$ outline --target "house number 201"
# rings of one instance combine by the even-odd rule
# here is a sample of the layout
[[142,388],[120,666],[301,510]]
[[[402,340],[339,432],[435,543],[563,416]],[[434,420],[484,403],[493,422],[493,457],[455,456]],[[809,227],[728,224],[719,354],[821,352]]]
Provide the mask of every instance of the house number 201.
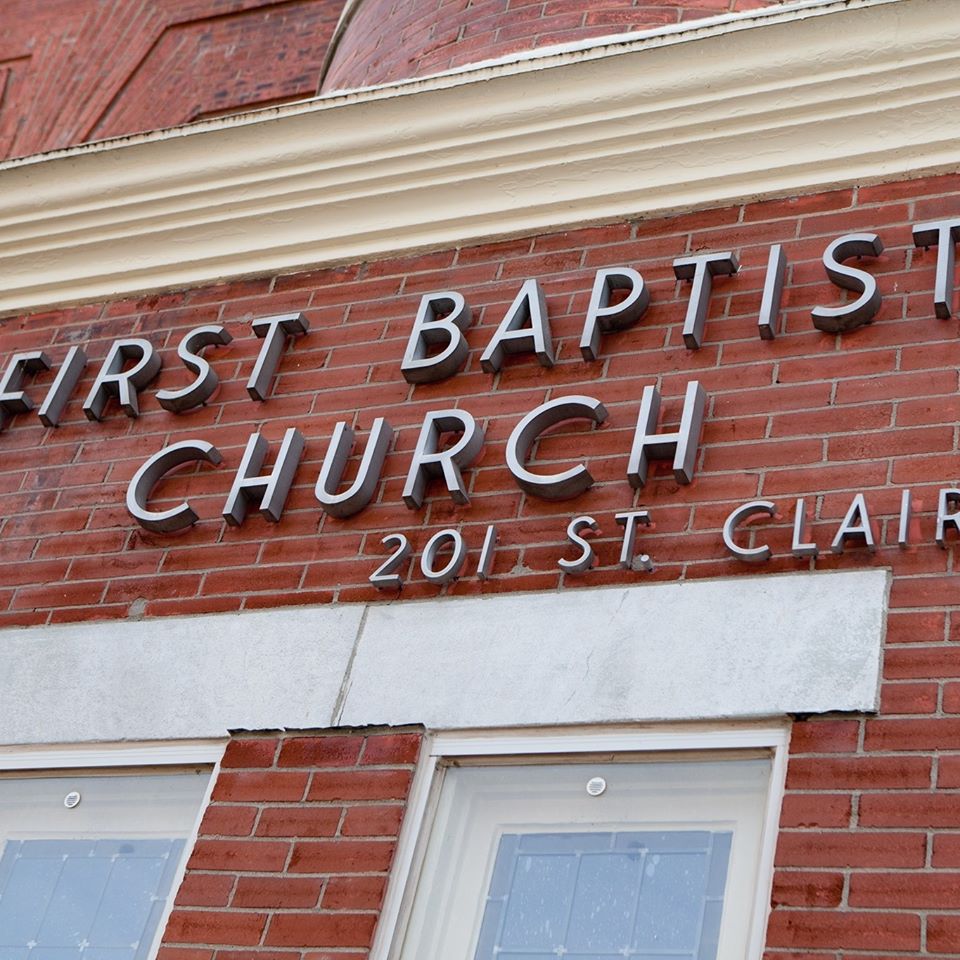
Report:
[[[420,569],[425,579],[436,584],[447,584],[460,576],[466,562],[467,547],[461,534],[457,529],[449,528],[435,533],[426,544],[420,559]],[[636,537],[639,526],[651,527],[650,514],[645,510],[630,510],[613,515],[617,524],[624,527],[619,564],[622,568],[649,572],[653,570],[653,564],[648,554],[636,552]],[[382,544],[393,548],[393,552],[369,577],[370,582],[380,590],[398,590],[403,580],[400,571],[413,550],[408,537],[400,532],[383,537]],[[587,573],[595,563],[594,547],[582,536],[587,530],[598,531],[599,525],[592,516],[580,516],[571,519],[566,531],[568,541],[581,550],[577,557],[558,559],[558,565],[565,574],[577,575]],[[492,568],[497,535],[496,526],[491,524],[486,529],[476,573],[480,580],[488,580]],[[440,551],[450,547],[449,559],[441,566]]]
[[[448,584],[460,575],[466,561],[467,547],[461,534],[457,529],[449,528],[435,533],[426,544],[420,559],[420,570],[427,581],[437,584]],[[382,544],[394,547],[392,554],[374,572],[368,580],[379,589],[386,590],[398,589],[403,583],[399,570],[411,553],[412,547],[406,535],[397,533],[383,537]],[[492,565],[496,536],[496,525],[488,525],[486,530],[476,575],[481,579],[488,579]],[[448,545],[453,549],[445,565],[439,566],[438,554]]]

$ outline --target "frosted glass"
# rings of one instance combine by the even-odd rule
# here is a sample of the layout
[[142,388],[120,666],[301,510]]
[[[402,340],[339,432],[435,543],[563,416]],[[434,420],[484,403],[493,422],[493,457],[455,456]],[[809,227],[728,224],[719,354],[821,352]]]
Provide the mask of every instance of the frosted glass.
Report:
[[7,843],[0,861],[0,875],[6,879],[0,886],[0,951],[25,943],[33,937],[39,929],[46,904],[50,902],[60,874],[62,863],[57,860],[29,860],[17,855],[22,844]]
[[123,840],[101,841],[47,840],[6,842],[0,864],[0,900],[0,960],[133,960],[142,957],[153,941],[171,883],[184,842],[180,839]]
[[672,853],[651,853],[646,858],[643,881],[640,891],[638,914],[633,946],[644,951],[659,950],[693,952],[697,949],[700,935],[700,920],[704,909],[707,868],[706,854]]
[[[143,931],[149,928],[153,910],[161,891],[165,894],[169,889],[169,882],[163,882],[167,859],[155,856],[137,857],[128,856],[117,860],[104,890],[95,921],[91,929],[91,941],[102,947],[127,947],[143,938]],[[172,845],[167,854],[168,858],[176,851]]]
[[568,856],[531,856],[521,854],[516,858],[501,938],[501,949],[522,948],[538,948],[548,950],[564,937],[567,918],[572,905],[577,867],[575,858]]
[[[146,960],[151,953],[178,870],[206,788],[208,769],[136,775],[112,773],[0,778],[0,960]],[[79,804],[67,808],[63,798],[73,791],[81,795]]]
[[629,942],[635,913],[636,895],[642,859],[634,854],[587,854],[581,858],[577,884],[577,893],[570,916],[566,941],[570,950],[578,952],[597,951],[610,954],[617,951]]
[[624,957],[642,957],[646,960],[716,960],[719,926],[731,841],[731,832],[681,831],[583,832],[501,835],[483,916],[475,960],[530,960],[556,955],[584,960],[613,960]]

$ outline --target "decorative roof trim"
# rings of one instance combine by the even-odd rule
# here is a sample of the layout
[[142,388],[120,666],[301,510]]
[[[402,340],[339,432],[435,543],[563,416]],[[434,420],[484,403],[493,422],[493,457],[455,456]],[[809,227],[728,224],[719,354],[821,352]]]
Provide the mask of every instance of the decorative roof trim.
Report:
[[9,312],[324,264],[382,257],[398,251],[455,246],[506,235],[551,230],[572,223],[606,221],[955,169],[960,145],[960,20],[951,14],[955,0],[846,0],[825,5],[784,8],[776,14],[689,30],[682,48],[662,37],[600,46],[531,61],[486,67],[78,148],[0,165],[0,311]]

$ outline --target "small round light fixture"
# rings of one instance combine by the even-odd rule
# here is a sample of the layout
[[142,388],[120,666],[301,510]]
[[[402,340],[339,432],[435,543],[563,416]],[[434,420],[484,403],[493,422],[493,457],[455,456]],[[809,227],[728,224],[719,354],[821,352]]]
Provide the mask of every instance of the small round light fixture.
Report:
[[63,803],[65,808],[70,809],[76,808],[81,803],[81,794],[77,791],[70,791],[64,798]]
[[590,797],[599,797],[606,791],[607,783],[605,779],[601,777],[593,777],[586,783],[586,791]]

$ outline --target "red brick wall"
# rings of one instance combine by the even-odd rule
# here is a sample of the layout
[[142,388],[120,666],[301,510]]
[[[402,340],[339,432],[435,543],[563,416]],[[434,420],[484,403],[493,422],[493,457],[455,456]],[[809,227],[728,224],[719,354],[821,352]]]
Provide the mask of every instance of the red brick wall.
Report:
[[[958,482],[958,320],[936,320],[932,297],[934,253],[913,249],[911,223],[960,213],[960,177],[944,177],[583,229],[451,250],[7,319],[0,327],[0,359],[17,350],[45,348],[58,363],[71,343],[83,342],[98,363],[114,337],[142,333],[162,348],[167,365],[156,385],[172,388],[188,380],[173,356],[178,337],[194,325],[222,320],[237,339],[209,354],[224,384],[204,409],[177,417],[158,408],[152,387],[143,392],[141,419],[132,422],[113,407],[103,424],[88,424],[80,410],[94,367],[56,430],[44,430],[33,415],[19,416],[0,438],[0,626],[238,609],[293,603],[382,599],[366,579],[384,555],[379,539],[390,530],[409,531],[416,548],[443,526],[460,526],[472,549],[465,578],[446,589],[427,584],[412,563],[402,597],[758,574],[724,553],[718,529],[732,506],[761,495],[777,502],[783,517],[761,524],[775,555],[763,572],[886,566],[894,571],[879,718],[819,718],[795,726],[768,947],[781,960],[958,954],[960,875],[960,598],[954,571],[956,546],[941,551],[933,542],[936,491]],[[598,485],[574,501],[551,505],[522,496],[503,466],[503,445],[515,423],[538,403],[565,392],[594,394],[611,409],[601,430],[563,429],[540,444],[538,460],[586,457]],[[424,411],[455,405],[469,409],[488,428],[484,454],[467,475],[472,504],[458,508],[435,489],[423,511],[410,512],[400,502],[401,487]],[[711,395],[694,484],[679,488],[663,463],[639,497],[625,481],[626,462],[642,387],[657,383],[665,395],[664,425],[676,422],[685,385],[696,376]],[[333,423],[344,417],[365,433],[377,415],[387,415],[399,432],[376,503],[349,521],[324,518],[312,494]],[[468,368],[444,383],[411,388],[400,376],[399,362],[421,292],[454,288],[464,292],[476,310]],[[285,515],[276,526],[253,515],[237,530],[218,519],[247,436],[261,426],[274,450],[286,427],[304,431],[308,445]],[[163,490],[173,500],[188,494],[202,520],[180,536],[141,532],[123,507],[125,486],[144,458],[170,441],[203,436],[221,447],[226,463],[173,477]],[[887,244],[884,255],[861,265],[877,275],[886,300],[875,324],[836,337],[820,333],[810,324],[809,307],[838,301],[819,260],[827,241],[855,230],[876,230]],[[546,371],[528,357],[512,357],[496,378],[479,371],[478,358],[524,277],[543,282],[558,347],[558,364]],[[621,263],[640,268],[653,290],[653,304],[637,328],[604,338],[601,361],[583,363],[577,346],[594,270]],[[717,280],[702,350],[687,351],[679,338],[688,289],[673,278],[671,258],[692,251],[733,248],[741,257],[741,275]],[[794,497],[806,496],[811,534],[825,551],[854,492],[865,490],[881,546],[803,562],[789,555]],[[271,400],[256,405],[243,390],[260,342],[248,332],[251,317],[304,309],[313,330],[287,350]],[[757,339],[756,318],[768,244],[783,241],[792,267],[785,295],[786,329],[772,344]],[[651,576],[617,567],[620,532],[611,515],[636,503],[650,509],[657,528],[639,535],[658,567]],[[567,520],[583,512],[599,518],[599,565],[589,577],[563,578],[555,561],[572,553],[563,536]],[[472,574],[486,523],[497,522],[501,539],[492,579],[482,584]],[[918,513],[913,547],[896,547],[896,519],[901,486],[912,488]],[[39,400],[53,375],[45,373],[27,388]]]
[[[24,156],[102,138],[126,135],[312,96],[316,94],[324,59],[344,0],[142,0],[4,0],[0,44],[0,158]],[[359,86],[422,75],[518,50],[766,5],[775,0],[606,0],[585,4],[560,0],[534,4],[513,0],[397,2],[392,0],[363,0],[335,58],[325,90]]]
[[941,713],[939,696],[957,685],[930,679],[956,674],[957,653],[921,645],[931,637],[913,636],[916,645],[888,649],[880,719],[823,719],[795,725],[781,825],[768,942],[769,956],[792,960],[825,950],[843,957],[892,951],[905,955],[956,955],[960,949],[960,864],[956,831],[960,824],[956,770],[960,747],[960,721],[950,718],[946,694]]
[[143,0],[5,0],[2,9],[3,36],[0,41],[0,157],[22,156],[88,141],[180,124],[200,118],[315,95],[321,67],[343,0]]
[[[891,642],[924,638],[948,644],[956,634],[952,554],[932,545],[936,490],[957,479],[957,320],[936,320],[932,302],[934,252],[913,249],[910,222],[960,210],[960,177],[699,212],[666,220],[616,224],[496,243],[6,319],[0,327],[0,361],[17,350],[44,348],[58,365],[70,344],[84,342],[92,361],[58,428],[45,430],[34,414],[19,415],[0,436],[0,626],[319,602],[381,599],[367,578],[385,554],[380,538],[390,531],[408,531],[416,549],[439,529],[460,526],[472,550],[465,578],[443,589],[427,583],[411,561],[403,597],[757,573],[725,553],[718,532],[732,506],[760,495],[775,500],[783,516],[760,525],[775,554],[764,572],[811,568],[789,554],[794,497],[806,496],[812,536],[825,548],[816,568],[893,566]],[[504,466],[504,442],[521,417],[547,398],[567,392],[595,394],[611,413],[599,431],[575,423],[541,440],[538,460],[587,459],[597,486],[574,500],[554,504],[523,496]],[[663,424],[676,422],[686,384],[696,377],[711,396],[694,484],[678,488],[667,462],[658,463],[639,497],[626,481],[626,465],[642,389],[656,383],[665,395]],[[461,405],[487,427],[483,454],[466,473],[472,503],[457,507],[437,485],[419,512],[402,505],[401,490],[424,413]],[[341,418],[355,423],[364,442],[374,416],[387,416],[398,432],[375,503],[350,519],[336,520],[322,514],[312,492],[333,426]],[[877,229],[888,249],[864,266],[877,274],[886,299],[876,323],[837,337],[813,329],[809,307],[838,300],[819,258],[829,239],[856,229]],[[253,513],[240,528],[229,528],[219,516],[249,434],[261,428],[273,451],[290,425],[301,428],[308,443],[283,519],[274,526]],[[473,350],[465,370],[441,383],[412,387],[400,376],[399,362],[422,292],[462,289],[477,316],[466,334]],[[174,440],[205,437],[224,452],[222,467],[199,466],[169,479],[157,494],[173,503],[188,495],[201,521],[178,536],[145,532],[125,512],[125,487],[146,457]],[[88,423],[80,408],[113,338],[141,334],[159,346],[167,366],[141,396],[141,418],[132,421],[112,405],[102,423]],[[595,268],[624,263],[637,265],[652,288],[653,304],[636,328],[604,338],[601,360],[585,363],[577,347]],[[540,277],[551,315],[559,362],[547,371],[528,356],[511,357],[496,378],[479,370],[478,358],[524,278]],[[236,337],[230,345],[207,351],[223,382],[208,406],[179,416],[161,409],[153,393],[191,380],[175,355],[175,344],[190,327],[221,320]],[[686,252],[734,248],[744,267],[736,278],[717,278],[702,350],[690,352],[679,340],[689,287],[674,280],[671,259]],[[288,310],[304,310],[312,330],[287,348],[270,400],[254,403],[244,388],[262,341],[251,334],[250,319]],[[783,241],[792,266],[785,296],[787,330],[772,343],[757,338],[756,318],[769,242]],[[826,549],[853,493],[864,490],[883,545],[874,556],[854,547],[838,558]],[[611,514],[636,502],[650,509],[656,528],[640,536],[658,569],[644,576],[617,567],[621,531]],[[556,560],[571,553],[564,534],[567,519],[583,512],[597,516],[599,566],[587,577],[562,576]],[[913,488],[918,522],[913,548],[894,547],[902,485]],[[491,521],[501,534],[491,580],[483,584],[473,575],[481,537]],[[54,371],[30,380],[26,389],[39,402]]]
[[324,92],[430,75],[444,70],[539,47],[652,28],[723,14],[779,5],[781,0],[565,0],[420,0],[363,0],[339,43],[323,82]]
[[236,960],[253,955],[274,960],[310,955],[311,960],[359,960],[367,954],[383,896],[421,738],[417,732],[339,731],[306,735],[291,733],[241,737],[230,742],[166,929],[159,960]]

